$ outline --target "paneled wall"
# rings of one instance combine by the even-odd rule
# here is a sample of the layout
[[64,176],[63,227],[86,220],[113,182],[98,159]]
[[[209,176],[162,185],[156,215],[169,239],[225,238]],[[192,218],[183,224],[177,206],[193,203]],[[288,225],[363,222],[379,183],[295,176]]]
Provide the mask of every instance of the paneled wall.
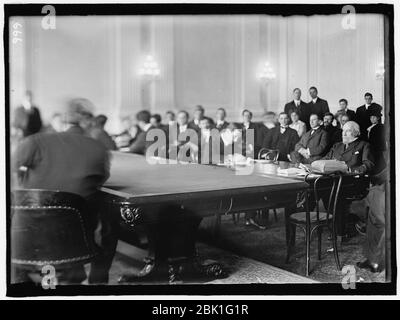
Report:
[[[383,61],[383,17],[378,15],[357,15],[356,29],[342,29],[341,16],[288,17],[227,15],[223,16],[196,16],[57,17],[57,30],[42,30],[39,18],[22,18],[26,39],[19,48],[11,45],[10,55],[13,73],[11,80],[13,107],[19,103],[18,94],[26,88],[32,89],[45,119],[64,107],[67,100],[74,97],[86,97],[96,105],[96,112],[110,115],[108,130],[118,132],[119,118],[144,108],[163,114],[168,110],[184,109],[191,111],[197,103],[203,105],[211,117],[217,107],[226,107],[230,120],[238,120],[243,107],[251,109],[258,118],[264,110],[281,111],[285,102],[290,101],[292,88],[299,87],[303,90],[303,100],[308,101],[307,89],[313,85],[317,86],[321,97],[327,99],[333,112],[337,110],[337,101],[343,97],[348,99],[352,109],[362,104],[364,91],[372,92],[376,101],[383,104],[383,81],[376,80],[375,71],[379,63]],[[161,76],[155,81],[144,80],[137,74],[146,54],[152,54],[160,66]],[[256,76],[265,61],[270,62],[277,76],[275,80],[269,83],[261,82]]]

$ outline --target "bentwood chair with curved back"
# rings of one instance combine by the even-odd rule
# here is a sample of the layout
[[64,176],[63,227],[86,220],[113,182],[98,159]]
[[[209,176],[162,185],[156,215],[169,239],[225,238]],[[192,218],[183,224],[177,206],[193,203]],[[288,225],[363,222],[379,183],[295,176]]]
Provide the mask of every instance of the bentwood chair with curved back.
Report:
[[[287,236],[288,240],[286,263],[289,263],[291,252],[295,244],[296,232],[297,227],[301,228],[305,234],[306,250],[306,277],[310,272],[310,249],[313,232],[317,230],[318,238],[318,259],[321,260],[322,234],[323,228],[326,227],[332,231],[332,243],[334,250],[335,261],[338,269],[340,272],[340,263],[337,245],[336,225],[337,203],[342,184],[343,177],[341,173],[333,173],[328,175],[321,175],[316,178],[309,178],[309,174],[305,177],[305,181],[312,184],[313,200],[315,202],[313,211],[309,210],[309,191],[305,193],[305,197],[303,207],[304,211],[294,213],[287,217],[286,223],[288,223],[287,232],[290,232]],[[321,197],[320,190],[330,191],[329,196],[328,207],[325,212],[320,212],[319,207],[319,200]]]
[[36,189],[24,189],[12,191],[11,220],[11,261],[13,268],[21,270],[28,270],[32,272],[39,272],[46,264],[54,267],[56,271],[60,271],[90,262],[96,256],[96,248],[88,210],[86,200],[78,195],[66,192]]

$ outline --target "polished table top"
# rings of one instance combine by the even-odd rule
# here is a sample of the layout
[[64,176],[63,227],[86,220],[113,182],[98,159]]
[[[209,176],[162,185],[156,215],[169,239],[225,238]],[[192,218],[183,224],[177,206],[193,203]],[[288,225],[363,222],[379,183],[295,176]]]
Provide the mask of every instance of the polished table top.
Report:
[[262,176],[254,172],[248,175],[240,175],[233,170],[224,167],[212,165],[188,164],[149,164],[144,156],[116,152],[112,152],[110,177],[102,189],[103,192],[126,198],[161,197],[167,196],[177,198],[183,196],[200,195],[209,196],[230,195],[268,191],[280,191],[305,189],[308,185],[299,179],[293,179],[274,175]]

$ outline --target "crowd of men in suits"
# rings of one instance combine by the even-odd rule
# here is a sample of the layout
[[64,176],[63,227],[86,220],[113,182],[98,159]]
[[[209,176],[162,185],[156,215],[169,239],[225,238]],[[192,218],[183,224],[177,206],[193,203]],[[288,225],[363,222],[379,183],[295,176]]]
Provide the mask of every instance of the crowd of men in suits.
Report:
[[[196,106],[191,120],[187,111],[182,110],[175,115],[172,111],[166,112],[164,124],[160,115],[144,110],[137,112],[134,125],[129,117],[122,120],[123,131],[119,135],[111,136],[103,129],[108,117],[101,115],[95,116],[83,105],[89,102],[84,99],[71,102],[69,110],[66,114],[54,114],[49,127],[43,128],[39,110],[34,104],[31,92],[27,92],[22,105],[15,110],[11,128],[23,139],[16,145],[12,159],[12,170],[17,176],[17,184],[25,188],[36,188],[60,190],[75,193],[87,199],[91,199],[109,175],[109,167],[108,150],[118,150],[141,154],[145,154],[149,144],[147,137],[149,130],[158,129],[166,133],[165,155],[170,158],[179,154],[179,150],[196,151],[198,161],[203,158],[201,151],[210,148],[212,154],[213,141],[211,131],[215,128],[220,134],[220,139],[215,142],[219,147],[219,156],[240,149],[243,156],[257,157],[262,149],[278,150],[279,154],[278,161],[288,161],[306,164],[318,159],[336,159],[346,162],[350,171],[364,173],[378,173],[386,167],[385,154],[387,144],[384,126],[381,122],[382,116],[382,107],[373,101],[372,93],[364,94],[365,103],[354,111],[350,110],[346,99],[339,99],[339,110],[335,115],[331,113],[327,101],[319,98],[317,88],[311,87],[309,91],[311,101],[307,103],[301,100],[301,91],[297,88],[293,90],[293,100],[285,105],[278,117],[271,111],[264,113],[262,122],[258,123],[253,122],[253,113],[247,109],[243,110],[241,122],[228,123],[226,111],[221,107],[216,110],[215,119],[206,116],[203,106]],[[103,268],[93,269],[89,281],[96,283],[108,281],[108,266]],[[189,129],[196,133],[197,140],[186,139],[180,140],[178,136],[191,137],[185,134]],[[177,135],[171,135],[171,127],[176,131]],[[250,131],[252,139],[248,139]]]
[[[333,146],[342,141],[342,128],[349,120],[358,124],[360,133],[359,140],[369,142],[369,147],[375,163],[374,172],[381,171],[385,166],[385,159],[384,155],[387,148],[384,126],[381,121],[382,117],[382,107],[373,101],[372,94],[368,93],[364,95],[365,103],[355,111],[348,109],[348,103],[346,99],[340,99],[338,103],[339,109],[335,114],[331,113],[327,101],[319,97],[317,88],[311,87],[309,91],[311,99],[308,103],[301,100],[301,90],[297,88],[293,90],[293,100],[287,103],[278,115],[271,111],[264,114],[261,122],[252,122],[253,115],[251,111],[245,108],[242,113],[242,121],[229,123],[226,119],[227,114],[224,108],[217,108],[214,119],[206,116],[203,106],[196,106],[191,120],[188,112],[184,110],[180,111],[175,115],[172,111],[168,111],[165,116],[166,121],[162,123],[162,117],[158,114],[151,115],[148,111],[141,111],[136,115],[135,124],[129,124],[130,118],[122,120],[129,123],[122,133],[113,137],[116,145],[121,151],[144,154],[151,141],[146,141],[146,133],[150,130],[155,128],[162,129],[167,136],[164,156],[176,157],[176,151],[183,147],[187,147],[195,152],[197,161],[204,163],[212,163],[211,157],[202,160],[201,150],[210,149],[211,153],[216,151],[223,156],[217,160],[222,161],[226,150],[240,143],[242,156],[258,157],[260,151],[264,149],[277,150],[279,154],[278,160],[308,164],[327,155]],[[187,129],[194,130],[198,136],[198,143],[189,143]],[[212,141],[211,132],[215,127],[220,133],[220,140]],[[254,133],[252,142],[246,141],[246,134],[249,130]],[[171,128],[176,128],[177,136],[170,136]],[[225,139],[227,132],[231,132],[234,139]]]

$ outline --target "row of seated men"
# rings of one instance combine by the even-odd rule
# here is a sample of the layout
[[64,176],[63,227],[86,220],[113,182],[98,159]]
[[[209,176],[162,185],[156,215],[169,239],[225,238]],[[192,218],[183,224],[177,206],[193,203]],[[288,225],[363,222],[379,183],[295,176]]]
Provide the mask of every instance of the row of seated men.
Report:
[[[85,134],[101,142],[107,149],[112,150],[120,149],[121,151],[144,154],[147,146],[152,142],[146,141],[146,134],[151,128],[162,128],[166,134],[166,157],[171,148],[180,148],[186,143],[188,139],[173,138],[174,141],[169,141],[169,130],[175,125],[179,134],[184,137],[187,129],[195,130],[199,138],[196,150],[202,150],[201,144],[207,143],[210,135],[210,129],[215,128],[222,132],[226,130],[234,131],[242,129],[242,138],[235,134],[236,144],[243,143],[243,155],[257,157],[261,148],[279,150],[279,160],[309,163],[314,160],[325,155],[334,144],[341,141],[341,127],[349,120],[356,121],[360,127],[360,138],[370,143],[378,171],[384,167],[384,159],[383,155],[386,149],[384,126],[381,122],[382,114],[382,107],[372,101],[372,94],[368,93],[364,95],[365,105],[360,106],[356,112],[347,108],[347,99],[339,99],[339,109],[335,116],[330,112],[327,101],[318,97],[318,90],[312,86],[309,91],[311,100],[308,104],[301,100],[301,90],[297,88],[293,90],[293,100],[285,105],[282,111],[288,116],[280,113],[277,120],[274,112],[265,112],[262,123],[252,122],[252,112],[246,109],[242,113],[243,122],[238,123],[228,123],[226,119],[227,115],[224,109],[220,108],[216,111],[215,120],[205,115],[204,107],[197,106],[193,115],[193,119],[189,122],[189,114],[185,111],[178,112],[176,119],[174,113],[170,111],[166,114],[166,124],[161,123],[161,116],[157,114],[151,115],[145,111],[137,113],[134,123],[128,118],[123,120],[124,130],[118,135],[110,137],[104,129],[107,117],[103,115],[95,117],[89,112],[80,112],[82,119],[76,122]],[[27,91],[23,104],[16,109],[13,126],[21,131],[24,136],[40,131],[62,131],[62,121],[60,112],[55,114],[48,128],[43,128],[38,108],[34,106],[31,92]],[[245,141],[245,132],[248,128],[254,130],[254,139],[251,145]],[[226,140],[220,142],[219,150],[222,156],[227,146]],[[324,130],[311,130],[312,122],[315,128],[321,128]],[[312,151],[305,158],[304,150]],[[197,161],[201,161],[201,155],[197,154]],[[292,160],[290,154],[296,151]],[[245,154],[246,146],[249,154]]]
[[[78,194],[90,201],[96,198],[97,190],[107,179],[109,175],[109,155],[103,143],[86,135],[79,123],[84,123],[87,113],[77,112],[70,112],[64,118],[64,127],[63,132],[49,132],[33,134],[23,139],[18,145],[12,157],[12,170],[17,176],[16,185],[26,188],[59,190]],[[369,144],[360,138],[361,128],[356,122],[350,121],[342,126],[343,134],[343,141],[333,146],[325,156],[326,159],[336,159],[345,161],[352,171],[367,173],[372,171],[375,165],[373,156]],[[107,239],[102,232],[98,245],[103,248],[103,255],[93,262],[89,277],[89,283],[108,283],[108,271],[112,261],[113,249],[107,248]],[[144,133],[152,126],[147,119],[148,114],[141,111],[138,115],[139,125]],[[75,281],[85,277],[84,270],[80,268],[67,276]],[[295,150],[303,160],[310,156],[308,148],[304,150]],[[310,127],[315,127],[313,122],[319,122],[319,116],[310,116]],[[101,217],[103,227],[107,225],[107,217]],[[287,119],[287,115],[281,114],[280,119]],[[251,113],[244,113],[243,117],[250,117]],[[314,134],[311,128],[310,136]],[[146,114],[146,119],[141,118]]]
[[[242,113],[243,122],[239,123],[227,123],[226,118],[226,111],[220,107],[216,112],[216,121],[204,115],[204,109],[200,106],[196,107],[193,120],[189,122],[189,114],[185,111],[178,112],[176,120],[172,112],[167,113],[168,124],[161,124],[161,117],[157,114],[151,115],[146,111],[139,112],[136,117],[137,125],[128,126],[126,130],[114,138],[121,151],[143,154],[152,141],[146,141],[146,133],[150,130],[156,128],[162,129],[165,133],[167,150],[164,154],[169,157],[169,151],[186,146],[189,140],[188,128],[194,130],[198,136],[197,146],[193,146],[194,151],[197,155],[197,161],[204,163],[212,162],[207,152],[207,159],[202,159],[199,151],[210,149],[213,154],[220,153],[222,162],[227,148],[231,148],[226,131],[230,131],[234,137],[234,144],[242,144],[242,151],[244,156],[258,157],[258,153],[262,148],[279,150],[279,161],[286,161],[310,163],[326,155],[334,144],[342,141],[342,126],[350,120],[358,120],[360,127],[360,139],[369,142],[376,162],[376,170],[382,170],[385,162],[384,155],[386,144],[384,126],[381,122],[382,114],[379,110],[380,106],[376,104],[368,112],[368,120],[355,117],[356,113],[347,110],[348,114],[338,112],[339,116],[335,116],[328,111],[321,117],[319,113],[311,113],[308,117],[307,125],[299,119],[303,117],[299,110],[289,110],[289,103],[285,107],[286,112],[281,112],[278,116],[278,122],[273,112],[267,112],[260,123],[252,123],[252,112],[246,109]],[[212,146],[208,146],[213,127],[219,131],[221,139],[211,142]],[[250,144],[246,139],[246,133],[249,129],[253,130],[254,138]],[[173,135],[171,140],[170,131],[175,125],[178,135]],[[370,101],[370,96],[366,93],[366,100]],[[346,103],[342,98],[340,102],[342,106]],[[293,93],[298,94],[298,88]],[[171,152],[171,157],[177,153]],[[364,123],[363,127],[360,123]]]

